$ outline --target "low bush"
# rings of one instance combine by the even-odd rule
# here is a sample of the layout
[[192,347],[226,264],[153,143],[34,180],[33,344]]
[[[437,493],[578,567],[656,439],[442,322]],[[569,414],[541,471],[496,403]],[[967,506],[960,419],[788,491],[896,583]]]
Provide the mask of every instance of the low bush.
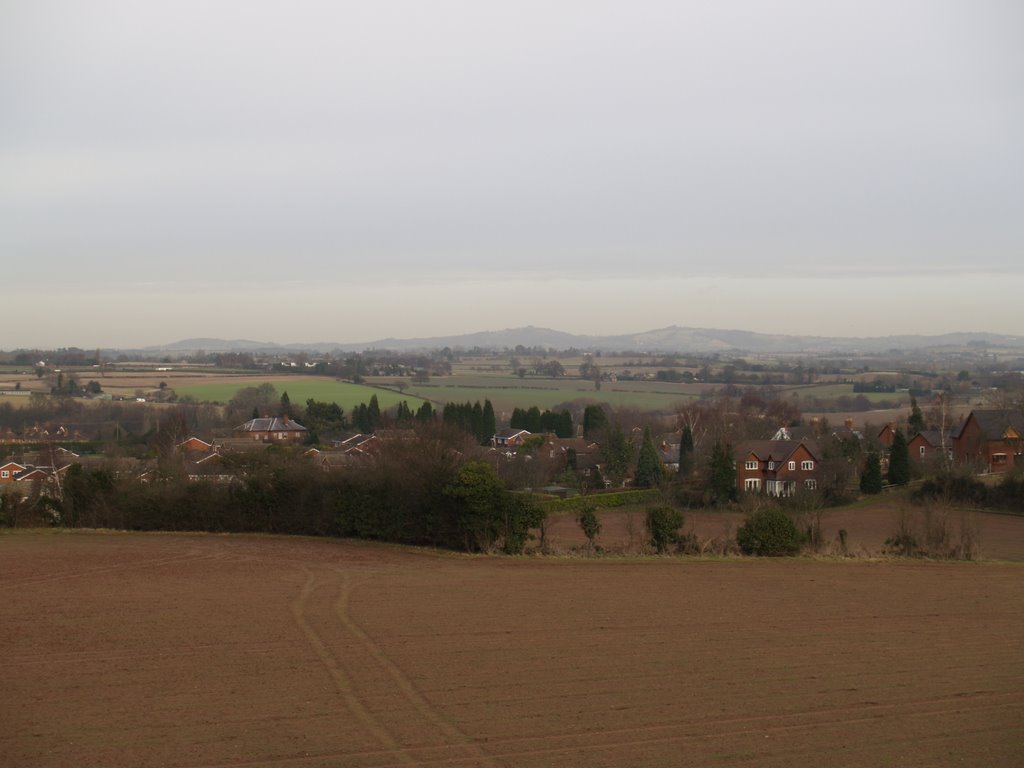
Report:
[[801,538],[796,526],[787,514],[778,509],[767,508],[753,513],[737,532],[736,538],[738,546],[744,554],[762,556],[784,556],[796,554],[799,550]]
[[990,500],[993,505],[1018,514],[1024,514],[1024,475],[1018,473],[1008,475],[990,491]]
[[912,500],[920,504],[940,503],[961,505],[970,507],[999,509],[1018,514],[1024,514],[1024,473],[1017,471],[1005,474],[995,485],[987,485],[971,475],[960,472],[949,472],[925,480],[912,496]]
[[577,522],[584,534],[587,538],[590,549],[594,551],[596,538],[600,533],[602,526],[595,509],[594,505],[587,505],[577,514]]
[[940,499],[945,501],[976,506],[983,506],[988,502],[989,490],[983,483],[970,475],[955,473],[947,473],[924,481],[914,493],[912,499],[917,502],[927,502]]
[[962,560],[974,560],[980,556],[978,542],[979,534],[978,525],[975,515],[968,511],[958,510],[948,504],[932,503],[923,506],[901,509],[897,514],[895,531],[885,542],[885,550],[887,554],[903,557],[923,557]]
[[659,554],[663,554],[669,550],[670,546],[679,545],[684,539],[681,530],[684,520],[682,512],[675,508],[665,505],[648,508],[645,523],[651,544]]

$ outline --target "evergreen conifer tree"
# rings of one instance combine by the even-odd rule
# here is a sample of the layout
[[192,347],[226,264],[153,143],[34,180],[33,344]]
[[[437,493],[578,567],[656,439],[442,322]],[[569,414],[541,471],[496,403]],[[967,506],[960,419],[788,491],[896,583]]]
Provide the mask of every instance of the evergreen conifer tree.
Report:
[[860,478],[860,489],[862,493],[869,494],[876,494],[881,492],[883,485],[883,478],[881,468],[880,458],[877,453],[871,452],[868,456]]
[[641,446],[638,457],[635,478],[636,487],[649,488],[660,486],[663,475],[662,463],[654,444],[649,428],[645,427]]
[[543,431],[541,412],[537,406],[531,406],[526,412],[526,423],[523,428],[532,433],[539,433]]
[[482,443],[489,439],[492,434],[485,434],[486,430],[484,424],[484,415],[483,408],[478,400],[470,407],[469,414],[470,421],[469,426],[469,430],[474,436],[478,442]]
[[906,485],[910,480],[910,473],[909,450],[906,440],[901,430],[897,429],[895,433],[890,451],[890,457],[888,477],[890,483],[896,485]]
[[573,437],[574,429],[572,419],[572,415],[567,409],[563,409],[558,415],[555,431],[558,438],[568,438]]
[[709,461],[709,488],[713,501],[717,504],[734,500],[736,496],[736,474],[729,445],[721,442],[716,442],[712,449]]
[[515,407],[513,410],[510,420],[510,427],[513,429],[526,429],[526,412],[523,408]]
[[416,416],[417,421],[424,424],[433,422],[435,417],[434,411],[432,405],[429,401],[424,401],[417,411]]
[[367,411],[369,428],[365,431],[371,431],[379,425],[381,414],[378,399],[376,394],[371,396]]
[[693,462],[694,444],[692,431],[689,426],[685,426],[682,431],[680,440],[679,457],[679,466],[678,471],[680,476],[684,478],[689,476],[692,472],[693,468]]
[[481,429],[481,442],[485,443],[489,442],[496,432],[496,418],[493,406],[489,399],[485,399],[483,407],[483,421]]
[[369,416],[369,409],[365,403],[361,403],[353,412],[353,418],[356,426],[362,434],[372,432],[372,427]]
[[584,410],[583,419],[583,429],[584,437],[589,440],[595,439],[607,426],[607,416],[601,405],[587,405]]
[[908,420],[908,435],[916,435],[924,430],[925,424],[923,414],[915,398],[911,395],[911,414]]
[[601,446],[601,452],[604,463],[602,474],[610,481],[613,486],[621,486],[628,472],[633,456],[633,448],[619,424],[614,423],[607,431],[604,441]]

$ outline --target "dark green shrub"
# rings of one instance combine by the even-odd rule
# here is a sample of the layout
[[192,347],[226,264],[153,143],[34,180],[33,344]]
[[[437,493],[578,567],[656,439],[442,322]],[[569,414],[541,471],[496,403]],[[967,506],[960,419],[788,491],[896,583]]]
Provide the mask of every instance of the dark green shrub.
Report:
[[778,509],[768,508],[754,513],[737,531],[737,543],[744,554],[762,556],[784,556],[796,554],[799,550],[800,536],[796,526],[787,514]]
[[670,545],[679,544],[683,537],[680,532],[684,522],[683,514],[680,510],[667,506],[648,507],[645,522],[651,544],[660,555],[669,550]]
[[590,548],[593,549],[595,545],[595,540],[601,530],[601,523],[597,515],[595,506],[591,504],[581,509],[577,517],[577,521],[581,529],[588,540]]
[[1017,513],[1024,513],[1024,479],[1018,471],[1004,477],[991,491],[992,503],[996,506]]
[[504,519],[502,551],[508,554],[521,554],[529,537],[529,529],[541,526],[547,514],[530,499],[522,495],[505,492],[502,507],[502,511]]
[[912,500],[919,502],[925,502],[939,499],[957,503],[967,504],[975,506],[984,506],[988,500],[989,490],[985,485],[973,477],[963,474],[947,473],[927,480],[913,493]]

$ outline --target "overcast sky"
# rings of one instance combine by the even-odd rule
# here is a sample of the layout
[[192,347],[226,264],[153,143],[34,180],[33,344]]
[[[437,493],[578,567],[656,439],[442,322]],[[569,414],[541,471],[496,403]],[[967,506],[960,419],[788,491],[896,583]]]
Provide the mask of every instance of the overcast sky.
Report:
[[0,347],[144,345],[201,335],[274,341],[354,341],[460,333],[533,324],[579,333],[624,333],[672,325],[831,335],[875,335],[970,330],[1024,334],[1024,5],[1017,0],[811,2],[792,0],[490,2],[471,0],[77,2],[7,0],[0,4]]

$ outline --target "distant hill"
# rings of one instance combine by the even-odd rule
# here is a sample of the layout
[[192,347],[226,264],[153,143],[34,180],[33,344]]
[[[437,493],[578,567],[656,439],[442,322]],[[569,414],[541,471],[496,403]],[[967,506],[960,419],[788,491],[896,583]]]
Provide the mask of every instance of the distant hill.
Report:
[[705,329],[674,326],[632,334],[605,336],[572,334],[552,329],[529,326],[520,328],[479,332],[452,336],[399,339],[391,338],[355,343],[330,342],[283,344],[246,340],[226,340],[214,338],[194,338],[140,350],[148,354],[172,352],[272,352],[313,351],[337,353],[363,351],[370,349],[400,351],[432,350],[447,347],[464,350],[476,348],[499,350],[513,349],[517,346],[606,352],[641,351],[660,353],[706,353],[717,352],[766,354],[781,353],[850,354],[881,353],[896,350],[912,351],[933,348],[980,347],[986,346],[1024,349],[1024,337],[978,332],[963,332],[938,335],[900,335],[877,337],[835,337],[765,334],[741,330]]
[[[191,338],[168,344],[147,347],[142,351],[151,352],[183,352],[192,351],[215,352],[261,352],[275,349],[284,350],[288,347],[271,342],[262,342],[247,340],[227,340],[216,338]],[[314,348],[302,345],[302,348]]]

